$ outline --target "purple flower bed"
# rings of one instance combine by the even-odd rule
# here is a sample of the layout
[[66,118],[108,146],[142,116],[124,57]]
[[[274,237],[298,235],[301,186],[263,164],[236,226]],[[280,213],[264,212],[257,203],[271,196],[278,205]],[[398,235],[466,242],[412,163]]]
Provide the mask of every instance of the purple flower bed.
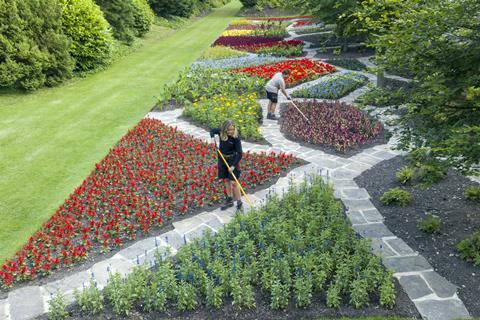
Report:
[[333,148],[337,151],[344,152],[357,148],[362,145],[372,141],[379,136],[383,128],[380,122],[371,120],[368,115],[357,108],[342,102],[310,101],[296,102],[296,104],[311,122],[309,124],[293,106],[283,108],[281,116],[281,131],[287,136],[295,140],[329,148]]
[[219,38],[214,42],[213,46],[219,46],[217,45],[234,47],[241,46],[255,45],[257,44],[272,43],[281,41],[284,39],[281,37],[274,37],[252,36],[224,36]]

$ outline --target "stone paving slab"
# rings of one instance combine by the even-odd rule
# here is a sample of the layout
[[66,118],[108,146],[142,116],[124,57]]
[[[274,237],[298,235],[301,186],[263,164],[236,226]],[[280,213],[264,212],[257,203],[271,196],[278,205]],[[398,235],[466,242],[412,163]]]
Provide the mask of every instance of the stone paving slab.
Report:
[[368,238],[381,238],[386,237],[393,236],[393,233],[382,223],[372,223],[368,224],[358,225],[353,225],[353,229],[360,235],[363,237]]
[[383,241],[382,239],[375,238],[371,238],[371,245],[373,253],[379,256],[383,257],[387,257],[396,256],[396,255],[391,248],[386,245]]
[[422,272],[421,274],[428,284],[433,290],[438,297],[443,298],[450,298],[454,297],[457,291],[457,287],[448,281],[437,273],[432,271],[428,272]]
[[400,255],[404,256],[409,255],[413,255],[417,253],[409,247],[403,240],[398,238],[395,238],[393,239],[384,240],[392,249]]
[[372,208],[374,209],[370,209],[362,210],[362,213],[366,220],[370,223],[374,223],[383,222],[384,220],[384,218],[376,208]]
[[9,293],[8,300],[10,305],[9,308],[10,318],[13,320],[22,320],[31,319],[38,316],[43,314],[46,310],[45,311],[43,292],[39,286],[28,286],[13,291]]
[[423,256],[418,255],[416,256],[394,257],[388,257],[383,259],[385,265],[389,268],[393,269],[397,273],[405,273],[414,272],[429,271],[433,270],[432,266],[428,262]]
[[162,234],[160,238],[166,243],[170,246],[176,250],[177,250],[185,244],[184,238],[175,230],[172,230],[163,234]]
[[100,288],[102,288],[106,285],[111,273],[112,274],[117,272],[124,276],[130,273],[135,265],[133,262],[124,258],[120,258],[118,259],[109,259],[96,263],[91,269],[91,273],[92,277],[97,283]]
[[418,310],[424,319],[429,320],[440,320],[463,319],[469,319],[470,316],[467,310],[463,304],[459,299],[450,299],[446,300],[436,300],[414,301],[415,304]]
[[91,273],[87,270],[73,274],[67,277],[47,284],[43,286],[48,294],[55,294],[59,291],[65,293],[72,291],[76,288],[79,289],[88,284],[91,277]]
[[8,304],[8,300],[6,299],[2,299],[4,300],[0,300],[0,320],[6,320],[10,318],[8,313],[7,312]]
[[433,292],[424,280],[420,275],[412,275],[408,276],[403,276],[399,277],[399,281],[402,286],[408,295],[412,300],[427,296],[433,294]]
[[345,206],[350,210],[366,210],[375,209],[374,205],[372,203],[369,199],[348,199],[342,198],[342,200]]
[[344,196],[345,199],[354,200],[360,200],[369,199],[370,197],[366,189],[362,188],[353,188],[351,189],[342,189],[341,192]]

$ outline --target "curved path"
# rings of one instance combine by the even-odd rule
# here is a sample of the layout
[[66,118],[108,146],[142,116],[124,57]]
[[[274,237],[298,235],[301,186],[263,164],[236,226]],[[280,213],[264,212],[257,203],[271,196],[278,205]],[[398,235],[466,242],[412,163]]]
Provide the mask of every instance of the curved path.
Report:
[[[435,320],[469,318],[469,313],[457,295],[455,286],[436,273],[426,259],[410,248],[404,241],[397,237],[383,224],[384,218],[371,202],[368,192],[356,184],[353,179],[380,162],[390,159],[400,154],[392,149],[396,140],[394,136],[387,144],[374,146],[350,157],[341,157],[305,147],[284,138],[276,121],[265,120],[261,128],[265,137],[273,146],[244,143],[244,151],[281,151],[290,153],[311,163],[288,172],[287,176],[279,179],[275,185],[251,195],[254,205],[258,205],[267,198],[268,194],[275,193],[281,197],[289,182],[297,183],[302,181],[304,176],[313,173],[319,174],[332,183],[337,197],[342,200],[347,209],[347,215],[358,234],[371,239],[373,252],[382,256],[384,265],[396,271],[394,275],[415,304],[422,317]],[[117,271],[127,275],[135,265],[145,263],[152,265],[156,250],[165,255],[174,255],[181,246],[195,238],[201,236],[206,229],[216,231],[233,218],[233,210],[205,212],[181,221],[173,222],[174,229],[157,237],[152,237],[139,241],[131,246],[120,251],[112,257],[96,264],[88,270],[80,272],[42,286],[30,286],[12,291],[6,300],[0,300],[0,319],[30,319],[46,312],[51,295],[61,290],[69,302],[73,301],[73,288],[80,288],[93,277],[101,288],[105,286],[109,273]],[[209,132],[179,118],[181,110],[162,112],[150,112],[147,117],[160,120],[198,138],[209,141]],[[339,100],[350,103],[367,88],[363,87]],[[320,79],[288,90],[292,92],[304,86],[311,85],[323,80]],[[267,100],[260,100],[264,113],[266,113]],[[377,80],[375,76],[366,74],[373,83]],[[378,114],[382,122],[390,120]],[[315,55],[310,50],[309,57]]]

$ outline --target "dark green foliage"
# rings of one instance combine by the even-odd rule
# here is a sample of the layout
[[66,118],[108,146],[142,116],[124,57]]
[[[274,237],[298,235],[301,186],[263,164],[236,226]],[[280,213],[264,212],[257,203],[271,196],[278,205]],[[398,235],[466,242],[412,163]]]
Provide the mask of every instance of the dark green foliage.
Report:
[[447,169],[443,163],[434,157],[434,153],[432,153],[430,149],[424,148],[418,148],[411,152],[407,157],[415,171],[415,178],[418,179],[423,187],[428,187],[444,179],[447,174]]
[[259,0],[240,0],[240,1],[244,7],[248,7],[247,8],[256,6],[258,1]]
[[480,202],[480,186],[471,186],[465,189],[465,197],[470,200]]
[[[323,297],[329,307],[339,308],[346,296],[350,296],[351,303],[357,307],[369,304],[371,296],[380,297],[382,305],[392,306],[396,299],[391,275],[381,266],[381,259],[372,254],[368,240],[360,240],[346,220],[340,204],[334,197],[333,188],[318,177],[311,177],[299,186],[290,186],[281,201],[274,196],[262,207],[244,215],[236,215],[232,221],[214,235],[208,231],[201,237],[193,240],[178,250],[174,263],[158,254],[155,270],[136,269],[125,282],[116,274],[110,279],[104,293],[115,313],[127,315],[129,311],[142,305],[149,305],[145,310],[161,310],[172,303],[180,311],[192,310],[205,303],[212,308],[220,308],[225,300],[230,300],[236,309],[249,309],[255,307],[255,293],[262,289],[262,295],[270,296],[272,309],[285,309],[292,303],[301,308],[308,307],[317,297]],[[149,294],[153,282],[161,296],[161,306],[156,308]]]
[[133,0],[134,12],[133,10],[135,35],[141,37],[147,33],[150,29],[155,17],[155,15],[148,3],[147,0]]
[[414,169],[408,166],[404,166],[396,172],[396,176],[400,183],[405,184],[412,181],[414,177],[415,172]]
[[121,41],[128,43],[132,43],[134,39],[135,33],[135,16],[134,18],[135,7],[132,0],[96,0],[96,2],[101,8],[107,20],[113,29],[113,34],[115,38]]
[[45,85],[52,86],[60,83],[71,76],[74,65],[74,61],[69,54],[70,43],[62,31],[61,16],[61,7],[56,0],[34,0],[30,1],[10,0],[0,0],[0,87],[20,88],[27,90],[34,90]]
[[111,54],[111,49],[113,40],[108,22],[106,21],[100,8],[91,0],[59,0],[63,7],[62,20],[62,25],[64,33],[69,37],[72,43],[70,50],[70,54],[76,61],[76,71],[86,71],[94,69],[105,64],[109,61]]
[[397,187],[396,188],[392,188],[384,193],[381,197],[380,200],[384,205],[392,205],[390,204],[399,205],[403,207],[404,207],[411,203],[412,199],[412,198],[411,194],[407,191]]
[[366,69],[366,65],[359,61],[359,60],[351,58],[337,58],[333,59],[329,59],[324,62],[326,62],[330,64],[344,68],[351,70],[360,71],[362,71]]
[[409,99],[407,95],[408,91],[404,88],[392,89],[388,87],[382,88],[377,87],[373,87],[362,95],[357,98],[355,102],[362,106],[369,105],[378,107],[395,106],[401,105],[407,103]]
[[375,40],[374,45],[378,51],[383,53],[386,68],[409,69],[415,78],[414,94],[406,116],[402,119],[402,148],[408,150],[412,148],[429,147],[436,158],[466,173],[479,171],[477,164],[480,157],[480,75],[480,41],[478,12],[480,12],[480,3],[476,0],[460,0],[456,1],[442,0],[412,1],[398,1],[405,8],[391,24],[388,32]]
[[461,257],[466,260],[471,261],[476,265],[480,265],[480,230],[471,235],[457,244],[457,249],[459,252]]
[[175,16],[185,17],[189,17],[194,14],[195,4],[195,0],[149,0],[151,6],[155,13],[160,16],[164,17]]
[[441,230],[442,222],[440,218],[436,216],[429,214],[428,214],[426,218],[421,220],[418,224],[417,227],[421,230],[428,233],[437,233]]

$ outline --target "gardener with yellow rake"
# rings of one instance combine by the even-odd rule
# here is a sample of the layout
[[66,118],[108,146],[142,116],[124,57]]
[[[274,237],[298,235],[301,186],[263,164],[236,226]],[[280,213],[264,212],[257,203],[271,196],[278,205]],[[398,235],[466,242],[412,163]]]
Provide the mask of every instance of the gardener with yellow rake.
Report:
[[220,128],[211,129],[210,134],[211,138],[215,138],[215,135],[219,135],[220,139],[219,148],[217,149],[218,157],[218,178],[224,181],[227,193],[226,202],[221,208],[222,211],[234,206],[234,201],[237,201],[236,206],[236,210],[242,210],[243,206],[241,199],[240,189],[246,195],[238,180],[241,173],[239,165],[240,161],[242,158],[242,145],[235,124],[230,120],[225,120]]
[[273,77],[269,80],[265,87],[266,89],[267,97],[269,100],[267,111],[267,119],[273,120],[277,120],[275,113],[276,106],[278,102],[278,92],[280,91],[286,96],[287,100],[291,100],[291,97],[287,94],[285,82],[284,78],[290,74],[290,70],[286,69],[281,72],[275,73]]

